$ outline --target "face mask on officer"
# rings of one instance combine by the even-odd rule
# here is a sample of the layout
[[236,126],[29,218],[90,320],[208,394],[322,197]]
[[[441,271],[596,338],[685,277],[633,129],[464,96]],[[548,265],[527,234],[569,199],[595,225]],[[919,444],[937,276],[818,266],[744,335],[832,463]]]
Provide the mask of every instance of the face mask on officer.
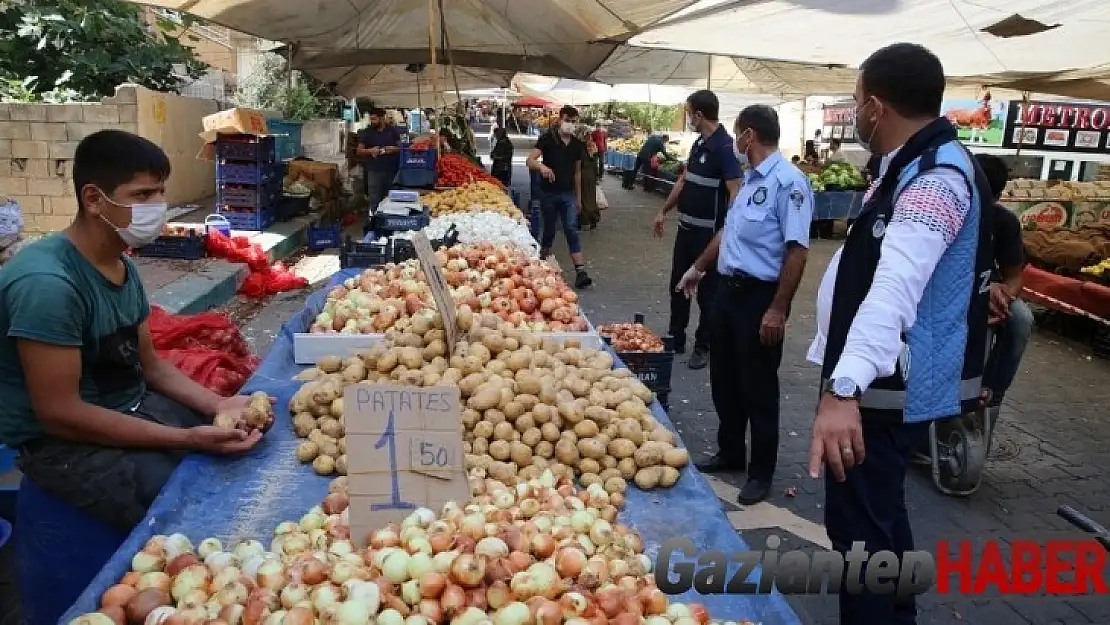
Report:
[[[734,152],[742,166],[746,168],[750,166],[750,158],[748,152],[754,139],[754,132],[748,129],[739,133],[736,140],[733,145]],[[743,138],[747,135],[747,141]],[[741,148],[742,143],[744,147]]]
[[[875,153],[872,147],[872,143],[882,117],[882,110],[874,104],[878,103],[874,98],[870,98],[861,106],[855,110],[855,124],[856,138],[859,145],[866,150]],[[869,119],[872,115],[874,119]]]
[[699,132],[699,123],[701,120],[700,114],[696,112],[692,113],[688,113],[686,119],[687,127],[688,131],[693,132]]

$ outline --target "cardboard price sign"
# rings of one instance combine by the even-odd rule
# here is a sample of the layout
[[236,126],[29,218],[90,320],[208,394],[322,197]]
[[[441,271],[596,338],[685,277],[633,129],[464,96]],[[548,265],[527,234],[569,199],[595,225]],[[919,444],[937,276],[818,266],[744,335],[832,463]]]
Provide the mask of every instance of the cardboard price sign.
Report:
[[418,507],[425,507],[437,511],[448,501],[466,502],[471,494],[465,470],[461,431],[461,405],[459,388],[453,386],[419,387],[361,383],[347,386],[343,398],[348,461],[349,520],[352,540],[364,547],[371,532],[391,522],[400,522]]
[[418,259],[427,279],[437,308],[443,319],[448,356],[456,344],[458,333],[456,308],[454,299],[447,284],[434,252],[427,237],[422,231],[418,231],[414,235],[412,240]]

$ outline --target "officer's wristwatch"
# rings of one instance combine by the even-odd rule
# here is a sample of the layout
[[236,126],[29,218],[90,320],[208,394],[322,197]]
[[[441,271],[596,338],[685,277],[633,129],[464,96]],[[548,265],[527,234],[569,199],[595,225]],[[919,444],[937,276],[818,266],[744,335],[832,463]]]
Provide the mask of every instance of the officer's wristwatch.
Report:
[[841,377],[825,381],[824,392],[828,393],[841,400],[859,400],[862,395],[862,390],[858,384],[852,379],[845,377]]

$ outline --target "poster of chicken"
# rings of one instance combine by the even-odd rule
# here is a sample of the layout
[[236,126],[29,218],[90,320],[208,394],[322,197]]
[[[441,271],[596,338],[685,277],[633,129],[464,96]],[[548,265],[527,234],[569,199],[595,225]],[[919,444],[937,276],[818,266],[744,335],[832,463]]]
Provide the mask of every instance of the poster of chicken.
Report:
[[947,100],[943,102],[941,114],[952,122],[957,129],[959,139],[969,145],[996,147],[1003,146],[1005,123],[1010,102],[992,100],[989,92],[985,92],[979,100]]

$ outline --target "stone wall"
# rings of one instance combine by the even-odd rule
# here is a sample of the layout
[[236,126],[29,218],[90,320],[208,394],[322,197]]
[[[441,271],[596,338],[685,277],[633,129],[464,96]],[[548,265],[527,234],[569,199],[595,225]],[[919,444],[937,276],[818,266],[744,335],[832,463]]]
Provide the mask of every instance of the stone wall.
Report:
[[76,196],[72,178],[72,161],[77,144],[87,135],[103,129],[119,129],[142,135],[163,147],[170,159],[173,173],[167,187],[167,200],[171,205],[190,202],[213,195],[215,189],[213,164],[195,159],[200,147],[201,118],[220,109],[216,102],[160,93],[133,86],[121,86],[112,97],[105,98],[99,103],[51,104],[0,103],[0,197],[11,195],[21,206],[27,234],[39,234],[62,229],[72,221],[77,209]]

